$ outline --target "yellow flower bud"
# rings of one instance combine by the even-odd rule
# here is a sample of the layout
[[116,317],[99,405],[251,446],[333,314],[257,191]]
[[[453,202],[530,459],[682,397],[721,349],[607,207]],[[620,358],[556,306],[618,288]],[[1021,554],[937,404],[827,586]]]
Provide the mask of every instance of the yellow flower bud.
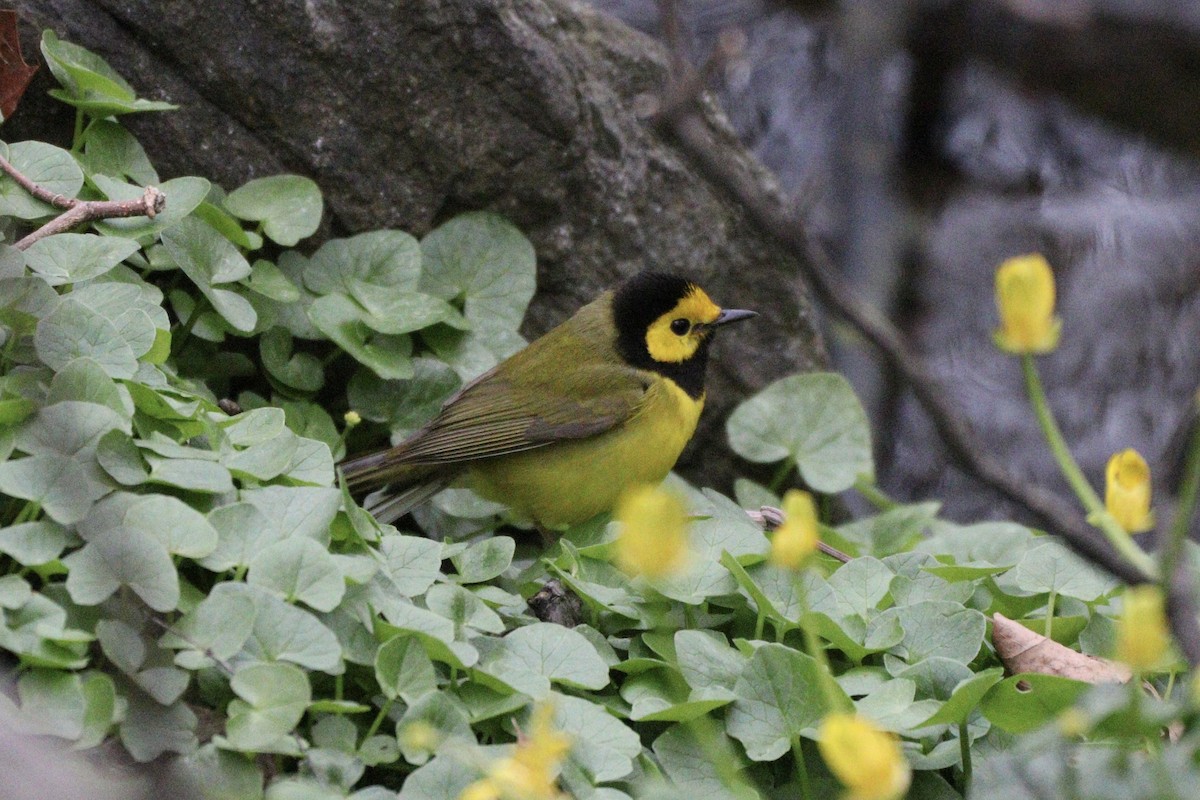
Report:
[[344,415],[344,423],[347,428],[352,428],[358,425],[362,422],[362,418],[360,414],[353,410],[349,410]]
[[904,758],[896,736],[879,729],[872,723],[854,714],[832,713],[823,719],[818,732],[818,749],[828,768],[848,790],[847,797],[853,800],[894,800],[904,795],[911,782],[911,768]]
[[459,795],[458,800],[500,800],[501,796],[501,788],[496,785],[494,781],[488,778],[484,778],[476,781],[466,787]]
[[994,341],[1001,349],[1014,354],[1037,354],[1050,352],[1057,346],[1061,330],[1061,320],[1054,316],[1055,294],[1054,278],[1049,264],[1043,256],[1035,253],[1008,259],[997,270],[995,281],[995,295],[1002,326],[994,333]]
[[1127,449],[1113,455],[1108,462],[1106,470],[1106,508],[1122,528],[1131,533],[1140,533],[1153,528],[1154,518],[1151,509],[1151,479],[1150,470],[1145,460],[1136,450]]
[[807,492],[793,489],[786,492],[782,503],[785,521],[772,535],[769,559],[773,564],[784,569],[797,570],[804,566],[805,562],[816,552],[819,540],[819,534],[815,504],[812,496]]
[[566,796],[557,787],[557,774],[571,746],[570,738],[553,727],[553,705],[541,704],[533,712],[529,735],[521,735],[511,755],[493,762],[487,769],[487,776],[467,786],[460,794],[458,800],[554,800],[565,800]]
[[439,731],[427,722],[420,720],[414,720],[403,727],[399,732],[398,738],[401,745],[409,750],[422,751],[433,753],[441,743],[441,735]]
[[1156,666],[1167,652],[1170,640],[1162,592],[1156,585],[1142,584],[1127,588],[1124,594],[1124,607],[1117,625],[1116,658],[1132,667],[1136,671],[1146,671]]
[[1090,717],[1080,709],[1074,707],[1070,707],[1060,713],[1056,721],[1059,731],[1063,736],[1073,738],[1081,737],[1090,732],[1092,725]]
[[688,514],[681,500],[668,490],[656,486],[640,485],[631,488],[624,493],[618,502],[614,515],[621,527],[616,542],[616,559],[619,567],[628,574],[660,578],[685,569],[689,557],[688,536]]

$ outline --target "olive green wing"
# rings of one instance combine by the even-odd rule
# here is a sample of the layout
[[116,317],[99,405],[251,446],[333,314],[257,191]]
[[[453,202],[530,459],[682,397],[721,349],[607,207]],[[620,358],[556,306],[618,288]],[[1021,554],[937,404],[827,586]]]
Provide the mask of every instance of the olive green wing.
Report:
[[409,464],[442,465],[507,455],[540,447],[559,441],[589,438],[619,425],[635,414],[649,383],[638,371],[623,365],[600,364],[572,368],[556,376],[529,381],[514,379],[510,371],[488,375],[453,398],[430,424],[392,451]]
[[584,439],[617,427],[636,413],[653,376],[625,364],[615,353],[607,298],[603,298],[464,388],[444,404],[441,412],[422,429],[392,448],[344,462],[341,470],[353,491],[389,483],[406,484],[427,481],[434,473],[445,475],[474,460],[502,456],[542,447],[558,441]]

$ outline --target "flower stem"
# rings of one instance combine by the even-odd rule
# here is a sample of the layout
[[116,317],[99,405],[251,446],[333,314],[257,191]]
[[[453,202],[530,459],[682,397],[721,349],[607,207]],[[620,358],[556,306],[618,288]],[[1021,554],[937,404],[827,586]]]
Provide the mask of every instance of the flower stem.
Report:
[[740,765],[737,757],[732,751],[721,730],[709,715],[702,715],[686,723],[688,730],[708,761],[713,765],[722,784],[726,788],[732,790],[735,796],[741,796],[740,790],[749,788],[740,773]]
[[960,752],[961,756],[962,776],[962,784],[960,789],[964,797],[968,796],[970,792],[970,786],[972,779],[973,768],[968,728],[967,722],[964,719],[959,725]]
[[792,739],[792,750],[796,766],[796,774],[802,800],[814,800],[806,763],[804,757],[800,737],[797,736]]
[[82,149],[82,140],[84,132],[84,113],[81,109],[77,109],[74,122],[73,139],[71,149],[71,153],[79,153]]
[[1099,528],[1116,550],[1127,560],[1151,576],[1158,576],[1157,565],[1132,539],[1109,513],[1098,495],[1089,483],[1071,454],[1060,429],[1053,416],[1032,356],[1026,353],[1021,359],[1028,395],[1044,435],[1061,471],[1087,513],[1088,521]]
[[364,742],[372,737],[376,733],[389,712],[394,702],[394,698],[388,698],[383,705],[363,738]]
[[778,496],[785,482],[795,465],[793,460],[789,455],[779,466],[773,476],[768,486],[769,491]]
[[815,629],[807,616],[809,609],[806,588],[802,579],[803,572],[797,572],[796,577],[797,598],[800,606],[799,621],[808,654],[816,661],[820,678],[821,689],[825,697],[828,712],[841,711],[853,711],[853,707],[847,708],[843,701],[844,695],[838,688],[824,648]]
[[872,481],[860,476],[854,483],[854,489],[875,508],[880,511],[886,511],[896,508],[899,504],[888,496]]

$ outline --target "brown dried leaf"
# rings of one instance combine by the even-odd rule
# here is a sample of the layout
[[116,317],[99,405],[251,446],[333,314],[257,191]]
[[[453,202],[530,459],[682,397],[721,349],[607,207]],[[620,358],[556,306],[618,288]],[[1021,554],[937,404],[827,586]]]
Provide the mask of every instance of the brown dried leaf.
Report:
[[993,643],[1002,662],[1011,674],[1028,672],[1055,675],[1092,683],[1124,683],[1132,678],[1132,671],[1125,665],[1075,651],[1028,629],[996,612],[993,617]]
[[11,117],[17,106],[38,66],[27,64],[23,58],[18,32],[18,14],[12,10],[0,10],[0,121]]

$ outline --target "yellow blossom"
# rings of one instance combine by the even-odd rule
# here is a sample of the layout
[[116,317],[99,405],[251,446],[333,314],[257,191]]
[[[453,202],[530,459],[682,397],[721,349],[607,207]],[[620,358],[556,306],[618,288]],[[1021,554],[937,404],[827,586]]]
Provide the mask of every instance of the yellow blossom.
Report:
[[1148,583],[1129,587],[1124,593],[1123,610],[1117,625],[1116,658],[1138,671],[1144,671],[1155,667],[1166,653],[1171,639],[1165,615],[1163,594],[1157,586]]
[[774,533],[771,538],[770,561],[781,568],[798,571],[816,551],[819,539],[816,509],[812,496],[807,492],[793,489],[786,492],[782,503],[785,521]]
[[553,705],[546,703],[538,706],[533,712],[529,734],[520,736],[512,754],[493,763],[488,769],[485,777],[467,786],[460,794],[458,800],[566,800],[566,795],[559,790],[556,783],[558,771],[571,746],[571,739],[553,727]]
[[994,333],[994,340],[998,347],[1008,352],[1018,354],[1037,354],[1050,352],[1057,346],[1061,329],[1061,320],[1054,316],[1055,288],[1053,273],[1046,259],[1040,254],[1035,253],[1008,259],[997,270],[995,281],[995,295],[1002,326]]
[[398,738],[401,746],[408,750],[431,753],[436,750],[441,741],[441,735],[439,731],[427,722],[420,720],[415,720],[404,726],[399,732]]
[[897,738],[892,734],[882,731],[870,722],[854,714],[832,713],[824,718],[818,732],[818,748],[826,764],[838,780],[847,787],[849,800],[894,800],[904,795],[911,783],[911,768],[903,756]]
[[1069,707],[1058,715],[1056,722],[1058,729],[1063,736],[1074,738],[1082,737],[1091,731],[1091,719],[1086,713],[1076,707]]
[[344,423],[347,428],[352,428],[358,425],[362,422],[362,417],[357,411],[351,410],[344,413]]
[[1155,523],[1151,507],[1151,480],[1150,470],[1145,460],[1136,450],[1127,449],[1113,455],[1108,462],[1106,470],[1106,508],[1122,528],[1131,533],[1140,533],[1151,529]]
[[689,557],[688,540],[688,514],[681,500],[668,490],[656,486],[640,485],[627,490],[619,500],[615,512],[620,529],[616,543],[616,557],[619,567],[629,574],[660,578],[685,569]]

